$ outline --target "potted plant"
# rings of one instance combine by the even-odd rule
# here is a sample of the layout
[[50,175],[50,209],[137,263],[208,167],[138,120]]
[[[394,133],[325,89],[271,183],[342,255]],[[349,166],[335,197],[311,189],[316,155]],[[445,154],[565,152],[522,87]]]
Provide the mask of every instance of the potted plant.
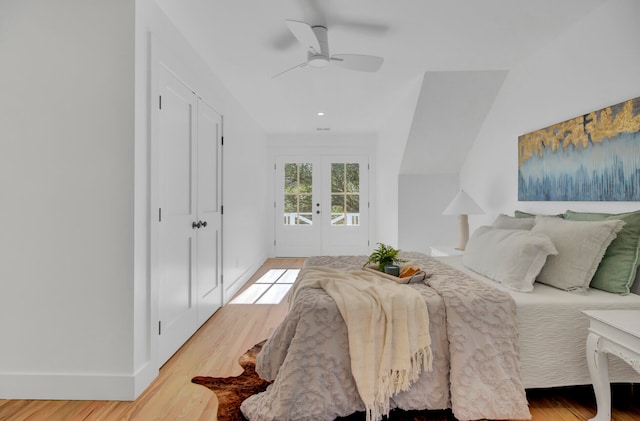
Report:
[[385,266],[407,261],[398,257],[399,250],[387,245],[381,243],[377,243],[378,247],[374,251],[369,257],[368,261],[362,266],[364,267],[370,264],[377,264],[377,269],[380,271],[384,271]]

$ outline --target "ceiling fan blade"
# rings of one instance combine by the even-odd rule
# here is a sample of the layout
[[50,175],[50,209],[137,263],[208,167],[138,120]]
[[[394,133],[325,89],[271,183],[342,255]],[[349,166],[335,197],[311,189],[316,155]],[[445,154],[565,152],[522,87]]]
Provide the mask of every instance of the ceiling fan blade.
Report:
[[304,62],[297,65],[287,69],[271,77],[273,79],[286,73],[293,70],[307,66],[308,62]]
[[311,26],[307,23],[298,21],[290,20],[285,20],[286,23],[289,29],[298,40],[302,44],[307,48],[311,48],[317,53],[321,53],[320,43]]
[[383,64],[384,60],[383,58],[375,56],[355,54],[336,54],[331,57],[331,61],[344,68],[357,71],[370,72],[377,72]]

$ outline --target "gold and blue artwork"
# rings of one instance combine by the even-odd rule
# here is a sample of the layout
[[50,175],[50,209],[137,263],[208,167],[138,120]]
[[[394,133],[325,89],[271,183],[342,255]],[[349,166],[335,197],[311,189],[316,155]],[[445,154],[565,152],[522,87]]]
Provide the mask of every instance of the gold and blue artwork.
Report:
[[523,201],[640,201],[640,97],[639,97],[523,135],[518,138],[518,200]]

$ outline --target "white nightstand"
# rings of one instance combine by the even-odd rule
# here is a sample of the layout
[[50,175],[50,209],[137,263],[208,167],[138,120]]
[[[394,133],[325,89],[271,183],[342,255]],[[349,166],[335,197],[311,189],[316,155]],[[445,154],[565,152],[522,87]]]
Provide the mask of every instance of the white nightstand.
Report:
[[465,251],[454,248],[453,246],[430,246],[430,255],[434,257],[453,256],[463,255]]
[[597,415],[589,421],[611,421],[611,393],[608,375],[608,363],[607,354],[612,354],[620,358],[640,374],[640,326],[638,322],[640,318],[640,310],[591,310],[582,312],[590,319],[589,333],[587,338],[586,349],[587,361],[596,398],[597,408]]

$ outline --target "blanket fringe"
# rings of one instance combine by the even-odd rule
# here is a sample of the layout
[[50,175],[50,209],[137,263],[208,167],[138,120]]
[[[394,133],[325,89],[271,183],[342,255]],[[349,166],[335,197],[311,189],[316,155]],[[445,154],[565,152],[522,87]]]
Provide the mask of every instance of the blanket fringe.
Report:
[[[328,268],[316,267],[307,267],[300,272],[292,290],[290,303],[294,303],[298,292],[305,288],[322,288],[333,298],[346,324],[349,342],[349,352],[352,364],[352,373],[365,407],[367,421],[379,421],[390,412],[390,398],[399,392],[407,390],[425,368],[430,370],[432,365],[431,342],[429,332],[429,316],[425,301],[420,292],[380,278],[379,276],[363,270],[346,272]],[[365,349],[362,344],[370,342],[378,343],[382,346],[369,350]],[[390,333],[397,329],[396,336]],[[354,360],[360,363],[354,367]],[[384,318],[384,323],[377,321]],[[362,363],[368,364],[369,370]],[[351,301],[358,305],[351,305]]]
[[411,358],[411,367],[409,371],[405,370],[395,370],[381,377],[373,404],[372,408],[366,408],[366,421],[380,421],[383,416],[388,416],[390,409],[390,399],[395,395],[403,391],[408,390],[411,384],[415,382],[423,371],[432,371],[433,357],[431,347],[426,347],[418,350]]

